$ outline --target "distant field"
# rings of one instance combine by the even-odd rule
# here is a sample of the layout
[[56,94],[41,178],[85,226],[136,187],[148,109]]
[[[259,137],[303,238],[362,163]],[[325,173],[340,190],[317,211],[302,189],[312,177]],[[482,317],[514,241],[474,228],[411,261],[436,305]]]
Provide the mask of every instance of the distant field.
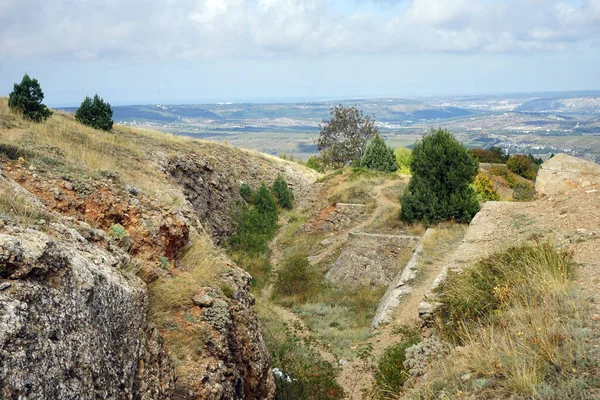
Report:
[[[219,142],[227,142],[233,145],[276,155],[286,154],[304,159],[317,153],[316,141],[318,137],[319,124],[328,119],[330,107],[340,104],[359,107],[367,115],[374,115],[386,141],[392,147],[412,147],[421,136],[432,128],[443,127],[449,129],[466,147],[480,147],[501,146],[511,153],[531,152],[539,155],[563,152],[600,162],[600,92],[563,92],[559,93],[529,93],[480,96],[440,96],[407,98],[359,99],[271,104],[246,104],[240,103],[185,105],[139,105],[114,107],[114,118],[117,123],[142,127]],[[74,112],[73,108],[66,111]]]

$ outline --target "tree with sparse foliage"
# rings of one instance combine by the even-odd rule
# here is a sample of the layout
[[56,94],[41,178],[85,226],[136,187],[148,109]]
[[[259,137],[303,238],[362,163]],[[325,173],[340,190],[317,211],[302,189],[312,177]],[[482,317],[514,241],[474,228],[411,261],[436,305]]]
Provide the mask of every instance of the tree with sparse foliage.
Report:
[[374,138],[369,141],[361,161],[362,166],[366,168],[383,172],[395,172],[398,168],[394,151],[391,147],[387,146],[383,138],[381,138],[379,134],[376,134]]
[[288,209],[292,209],[294,197],[293,192],[289,188],[287,182],[278,174],[273,184],[271,189],[280,207]]
[[37,122],[40,122],[48,118],[52,115],[52,112],[42,103],[44,96],[43,92],[37,79],[32,79],[26,74],[25,74],[20,84],[15,83],[13,91],[9,95],[9,99],[8,104],[10,109],[18,113],[22,114],[24,118]]
[[363,116],[363,112],[354,106],[346,107],[339,105],[334,107],[330,111],[330,121],[324,121],[320,128],[320,135],[318,141],[318,149],[324,162],[334,167],[340,167],[348,165],[354,161],[360,161],[365,151],[368,141],[380,131],[375,125],[375,118],[370,116]]
[[400,216],[402,220],[410,222],[423,221],[426,225],[452,219],[461,222],[469,222],[479,210],[479,203],[476,194],[471,185],[478,171],[478,164],[465,147],[456,140],[448,130],[441,129],[433,130],[417,142],[413,151],[411,165],[412,176],[405,194],[400,198],[401,202]]
[[113,125],[113,119],[112,121],[113,112],[109,103],[105,101],[95,93],[94,98],[86,97],[77,110],[75,114],[75,119],[81,123],[95,129],[109,131]]

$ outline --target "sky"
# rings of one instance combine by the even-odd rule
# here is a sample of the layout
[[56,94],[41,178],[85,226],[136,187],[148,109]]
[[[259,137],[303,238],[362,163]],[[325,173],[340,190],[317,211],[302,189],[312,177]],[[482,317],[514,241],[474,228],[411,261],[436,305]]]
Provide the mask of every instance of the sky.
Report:
[[39,80],[45,95],[45,103],[54,107],[79,105],[85,96],[97,93],[113,105],[236,102],[269,102],[455,94],[582,90],[600,90],[600,0],[151,0],[0,0],[0,97],[8,94],[25,73]]

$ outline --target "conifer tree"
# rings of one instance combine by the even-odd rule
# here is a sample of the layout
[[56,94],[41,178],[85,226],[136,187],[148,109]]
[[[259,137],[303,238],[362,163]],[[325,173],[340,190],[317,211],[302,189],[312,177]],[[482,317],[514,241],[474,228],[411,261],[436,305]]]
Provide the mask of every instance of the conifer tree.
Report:
[[75,114],[75,119],[81,123],[96,129],[108,131],[113,128],[113,122],[112,118],[113,112],[109,103],[105,101],[96,94],[95,94],[93,99],[86,97],[78,109]]
[[422,221],[427,224],[436,223],[440,221],[453,219],[462,222],[469,222],[479,210],[479,204],[476,194],[471,185],[478,171],[478,164],[464,146],[459,143],[446,129],[433,130],[421,140],[417,142],[413,151],[411,166],[412,176],[405,194],[401,198],[401,208],[400,215],[401,219],[410,222]]
[[377,133],[374,138],[369,142],[362,158],[362,166],[366,168],[384,172],[395,172],[398,168],[393,148],[387,146],[383,138],[382,139]]
[[22,114],[24,118],[37,122],[40,122],[48,118],[52,115],[52,112],[42,103],[44,96],[43,92],[37,79],[32,79],[26,74],[25,74],[20,84],[15,83],[13,91],[9,95],[9,99],[8,104],[10,109]]

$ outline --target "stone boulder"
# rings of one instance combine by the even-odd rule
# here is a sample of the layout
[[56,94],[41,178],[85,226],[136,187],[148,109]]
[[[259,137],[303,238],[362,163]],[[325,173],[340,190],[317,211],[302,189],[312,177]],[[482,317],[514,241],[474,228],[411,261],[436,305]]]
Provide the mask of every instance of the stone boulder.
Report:
[[0,282],[3,288],[0,292],[0,399],[165,399],[170,397],[175,385],[175,369],[162,339],[155,328],[147,320],[148,298],[144,283],[135,276],[127,277],[118,270],[126,268],[121,260],[105,250],[90,243],[74,229],[53,222],[43,231],[11,225],[0,229]]
[[581,189],[590,190],[600,188],[600,165],[595,163],[564,154],[559,154],[543,163],[538,173],[535,185],[536,192],[541,195],[545,195],[550,196],[564,193],[569,191]]

